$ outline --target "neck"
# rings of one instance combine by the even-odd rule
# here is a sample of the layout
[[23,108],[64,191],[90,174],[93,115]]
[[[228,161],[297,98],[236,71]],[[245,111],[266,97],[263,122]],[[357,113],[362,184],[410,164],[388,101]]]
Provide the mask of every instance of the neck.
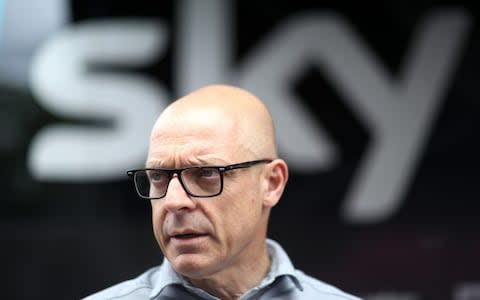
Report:
[[223,300],[230,300],[238,299],[249,290],[259,284],[265,277],[269,271],[271,263],[267,249],[265,244],[263,251],[258,252],[260,255],[251,256],[247,262],[240,265],[230,267],[208,278],[196,279],[190,279],[193,285]]

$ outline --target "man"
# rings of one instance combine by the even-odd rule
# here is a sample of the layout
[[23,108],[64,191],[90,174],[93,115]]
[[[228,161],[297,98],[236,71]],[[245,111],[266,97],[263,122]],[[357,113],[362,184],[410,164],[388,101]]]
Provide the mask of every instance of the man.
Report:
[[269,112],[262,102],[247,91],[230,86],[212,85],[198,90],[172,103],[158,118],[151,133],[150,146],[145,169],[131,171],[139,197],[151,200],[154,234],[165,257],[162,265],[149,270],[135,279],[124,282],[91,296],[87,299],[277,299],[353,300],[357,298],[295,270],[284,250],[274,241],[266,239],[268,221],[271,208],[279,201],[288,178],[287,164],[277,156],[273,123]]

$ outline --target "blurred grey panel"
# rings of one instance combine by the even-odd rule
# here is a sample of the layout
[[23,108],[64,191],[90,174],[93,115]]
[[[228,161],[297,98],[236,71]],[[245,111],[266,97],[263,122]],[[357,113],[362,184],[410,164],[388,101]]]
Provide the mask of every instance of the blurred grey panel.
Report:
[[18,0],[4,0],[4,10],[0,48],[0,81],[17,87],[25,87],[27,86],[30,61],[35,49],[40,46],[43,41],[61,28],[67,21],[69,17],[68,1],[64,0],[46,0],[40,1]]

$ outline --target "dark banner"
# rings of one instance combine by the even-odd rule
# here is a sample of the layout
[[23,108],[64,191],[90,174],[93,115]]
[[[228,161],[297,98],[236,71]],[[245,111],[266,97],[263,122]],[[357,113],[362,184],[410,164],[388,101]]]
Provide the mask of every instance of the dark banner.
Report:
[[2,198],[0,212],[4,294],[8,299],[76,299],[137,275],[163,259],[151,230],[150,204],[138,198],[124,171],[144,165],[150,129],[159,113],[174,99],[208,83],[225,83],[240,86],[259,96],[269,107],[275,120],[280,155],[290,164],[290,179],[282,200],[272,212],[269,236],[282,243],[298,268],[318,278],[369,300],[480,299],[480,263],[478,171],[480,167],[480,91],[480,42],[477,5],[464,1],[371,2],[325,1],[115,1],[43,0],[33,4],[26,0],[0,0],[0,150]]

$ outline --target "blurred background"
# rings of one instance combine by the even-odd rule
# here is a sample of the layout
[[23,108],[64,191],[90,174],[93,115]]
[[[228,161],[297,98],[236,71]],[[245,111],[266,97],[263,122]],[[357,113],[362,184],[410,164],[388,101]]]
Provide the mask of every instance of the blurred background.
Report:
[[207,83],[227,83],[242,86],[261,97],[272,111],[276,123],[280,153],[291,167],[291,177],[283,199],[273,211],[269,235],[284,246],[297,267],[314,276],[367,299],[388,300],[446,299],[465,300],[480,299],[479,181],[480,151],[479,53],[478,6],[466,1],[260,1],[183,0],[179,1],[69,0],[0,0],[0,216],[3,299],[76,299],[135,276],[163,260],[151,231],[150,204],[137,198],[124,170],[144,165],[150,128],[158,114],[174,99]]

